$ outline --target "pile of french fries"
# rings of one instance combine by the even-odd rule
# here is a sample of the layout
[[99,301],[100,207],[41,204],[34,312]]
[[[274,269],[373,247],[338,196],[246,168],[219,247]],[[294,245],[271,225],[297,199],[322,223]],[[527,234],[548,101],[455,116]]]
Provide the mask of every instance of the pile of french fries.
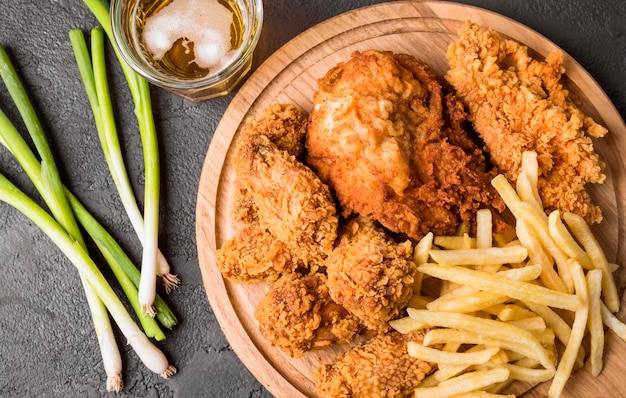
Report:
[[[620,300],[612,274],[616,266],[608,262],[604,253],[585,221],[577,215],[555,211],[546,215],[537,188],[538,167],[536,153],[524,152],[521,171],[514,188],[502,174],[491,181],[515,218],[515,230],[507,236],[493,233],[492,213],[487,209],[478,212],[475,238],[462,230],[455,236],[434,236],[430,233],[416,245],[414,255],[419,271],[415,286],[415,294],[407,309],[408,316],[391,322],[391,327],[403,333],[425,328],[424,344],[409,343],[408,350],[411,356],[436,364],[436,370],[415,387],[414,397],[511,397],[500,393],[516,379],[534,384],[551,380],[549,397],[559,397],[573,371],[580,368],[588,359],[592,373],[595,377],[602,371],[605,325],[626,341],[626,326],[614,314],[619,310]],[[426,293],[427,282],[437,282],[435,292]],[[588,334],[590,343],[584,347],[582,341]]]

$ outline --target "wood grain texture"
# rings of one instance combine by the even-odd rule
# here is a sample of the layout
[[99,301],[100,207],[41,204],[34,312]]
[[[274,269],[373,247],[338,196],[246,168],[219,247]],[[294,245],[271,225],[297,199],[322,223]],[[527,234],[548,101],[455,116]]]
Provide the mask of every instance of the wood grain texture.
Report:
[[[208,299],[217,318],[235,352],[254,375],[277,397],[315,397],[312,371],[322,363],[329,361],[346,347],[339,346],[307,354],[299,360],[290,359],[269,345],[259,334],[253,313],[257,303],[269,288],[265,284],[242,285],[233,284],[223,279],[215,265],[215,250],[236,233],[238,227],[231,219],[234,174],[230,160],[234,138],[243,121],[258,115],[261,110],[272,103],[292,102],[307,111],[311,110],[313,93],[316,89],[317,79],[337,63],[348,59],[352,51],[372,49],[409,53],[425,61],[436,73],[443,74],[449,68],[444,54],[448,44],[456,40],[459,29],[467,19],[495,30],[525,44],[541,57],[558,50],[557,46],[536,32],[506,17],[474,7],[445,2],[420,2],[402,1],[381,4],[352,11],[321,23],[292,40],[261,65],[240,90],[223,116],[209,147],[199,184],[196,213],[196,228],[199,263]],[[626,126],[610,100],[590,75],[571,57],[564,53],[565,78],[564,85],[583,102],[584,110],[609,129],[610,135],[596,143],[596,148],[608,166],[606,184],[593,187],[592,196],[603,209],[605,220],[593,230],[607,252],[609,261],[624,265],[624,211],[626,203],[626,186],[623,160],[626,155]],[[622,358],[626,353],[626,344],[610,333],[605,355],[606,367],[598,379],[581,370],[571,380],[564,395],[570,397],[626,396],[626,384],[622,380],[626,365]],[[548,387],[544,385],[533,387],[519,383],[511,387],[513,392],[530,397],[544,397]],[[616,277],[621,293],[626,281],[624,273],[618,270]]]

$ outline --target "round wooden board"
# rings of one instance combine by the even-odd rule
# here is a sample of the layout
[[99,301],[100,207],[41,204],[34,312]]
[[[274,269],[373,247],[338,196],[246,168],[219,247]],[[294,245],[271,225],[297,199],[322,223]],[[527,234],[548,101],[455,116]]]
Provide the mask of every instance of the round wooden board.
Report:
[[[425,2],[401,1],[381,4],[351,11],[326,21],[308,30],[291,41],[273,55],[253,74],[236,95],[217,128],[206,157],[199,184],[196,214],[196,227],[199,263],[209,302],[232,347],[250,371],[277,397],[315,397],[312,371],[322,363],[330,361],[344,346],[306,354],[304,358],[296,360],[287,357],[269,345],[259,334],[253,314],[256,305],[268,288],[266,284],[239,285],[225,281],[215,265],[215,251],[238,230],[231,218],[234,174],[230,160],[235,135],[245,118],[257,116],[262,109],[273,103],[291,102],[310,112],[318,79],[337,63],[348,59],[352,51],[372,49],[409,53],[425,61],[436,73],[443,74],[448,68],[445,54],[448,44],[455,40],[459,29],[465,21],[470,20],[499,32],[525,44],[542,57],[558,49],[556,45],[532,30],[506,17],[474,7],[445,2]],[[623,264],[625,257],[622,245],[624,235],[623,214],[626,197],[626,187],[623,161],[626,157],[626,126],[610,100],[596,82],[575,60],[564,53],[564,65],[566,69],[565,86],[583,101],[586,112],[609,128],[610,134],[595,145],[607,165],[607,183],[593,188],[593,199],[603,208],[605,219],[594,231],[607,252],[609,261]],[[626,368],[618,359],[626,350],[626,344],[614,337],[607,345],[606,368],[600,377],[588,382],[584,372],[579,372],[570,383],[573,396],[600,396],[609,392],[611,396],[626,395],[626,388],[619,381],[619,376]],[[620,272],[616,276],[621,293],[624,281]],[[518,385],[515,392],[520,394],[531,387]],[[528,396],[541,396],[541,385],[536,392],[527,392]]]

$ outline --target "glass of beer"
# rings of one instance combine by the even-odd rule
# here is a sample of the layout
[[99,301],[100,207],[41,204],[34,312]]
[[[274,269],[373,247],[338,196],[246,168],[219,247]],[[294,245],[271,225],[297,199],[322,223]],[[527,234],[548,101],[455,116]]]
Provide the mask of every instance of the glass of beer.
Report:
[[251,69],[252,56],[260,35],[263,17],[262,0],[112,0],[111,6],[112,29],[116,45],[123,59],[138,73],[155,85],[194,101],[200,101],[227,94],[237,87]]

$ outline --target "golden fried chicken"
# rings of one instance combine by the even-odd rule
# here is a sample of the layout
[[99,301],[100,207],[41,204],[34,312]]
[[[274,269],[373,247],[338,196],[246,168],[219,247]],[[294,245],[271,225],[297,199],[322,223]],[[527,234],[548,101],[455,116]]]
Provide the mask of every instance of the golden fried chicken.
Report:
[[412,259],[412,244],[409,240],[398,244],[386,234],[384,230],[370,219],[360,216],[351,220],[342,228],[337,246],[326,260],[329,292],[334,301],[340,304],[360,319],[362,323],[374,332],[385,332],[389,330],[388,321],[401,315],[413,292],[413,284],[416,271],[416,266]]
[[527,47],[468,21],[459,32],[460,39],[449,46],[447,53],[450,69],[446,75],[447,81],[455,88],[457,95],[467,107],[470,121],[483,139],[492,161],[505,173],[509,180],[515,181],[520,171],[522,152],[527,151],[537,151],[540,174],[538,188],[547,211],[556,209],[573,212],[583,217],[589,222],[599,222],[602,218],[600,209],[592,203],[585,186],[589,183],[602,183],[605,178],[603,171],[604,165],[594,151],[591,137],[602,137],[608,131],[579,110],[560,83],[561,76],[563,72],[561,52],[550,54],[543,62],[531,58]]
[[271,289],[258,305],[254,314],[259,323],[260,332],[272,345],[278,348],[291,357],[299,358],[308,351],[323,348],[332,344],[350,341],[363,329],[356,318],[330,298],[326,284],[327,278],[323,273],[313,273],[305,276],[295,273],[284,275],[272,285]]
[[332,68],[319,82],[319,89],[314,95],[314,106],[310,116],[306,145],[308,152],[307,163],[334,191],[342,207],[344,216],[355,213],[374,218],[390,230],[403,233],[417,240],[430,231],[436,234],[451,234],[461,222],[471,222],[478,208],[492,206],[503,211],[504,205],[489,183],[493,175],[485,172],[486,163],[481,151],[468,137],[463,128],[464,110],[453,96],[447,96],[439,79],[425,64],[409,55],[370,50],[354,54],[351,59]]
[[294,256],[284,243],[276,239],[267,230],[261,229],[257,221],[244,226],[234,237],[226,242],[216,253],[216,265],[224,277],[233,282],[243,282],[247,283],[260,282],[275,282],[282,274],[293,272],[304,263]]
[[[236,182],[239,193],[238,208],[239,219],[250,222],[256,218],[261,229],[269,231],[276,239],[284,243],[293,254],[307,265],[311,261],[320,263],[332,249],[337,233],[338,219],[335,205],[328,187],[305,165],[296,159],[296,155],[301,149],[301,139],[289,138],[295,134],[302,136],[302,125],[306,125],[306,118],[298,118],[298,124],[293,123],[294,119],[290,115],[286,120],[280,118],[293,113],[284,113],[284,108],[271,107],[269,113],[265,111],[260,120],[250,120],[244,125],[238,140],[233,162],[236,175]],[[285,124],[292,123],[289,128],[280,124],[281,119]]]
[[421,380],[432,370],[434,365],[408,355],[407,343],[411,341],[423,343],[424,331],[417,331],[407,334],[392,331],[386,334],[375,336],[370,340],[342,354],[331,364],[324,365],[314,371],[317,393],[323,398],[394,398],[407,397]]

